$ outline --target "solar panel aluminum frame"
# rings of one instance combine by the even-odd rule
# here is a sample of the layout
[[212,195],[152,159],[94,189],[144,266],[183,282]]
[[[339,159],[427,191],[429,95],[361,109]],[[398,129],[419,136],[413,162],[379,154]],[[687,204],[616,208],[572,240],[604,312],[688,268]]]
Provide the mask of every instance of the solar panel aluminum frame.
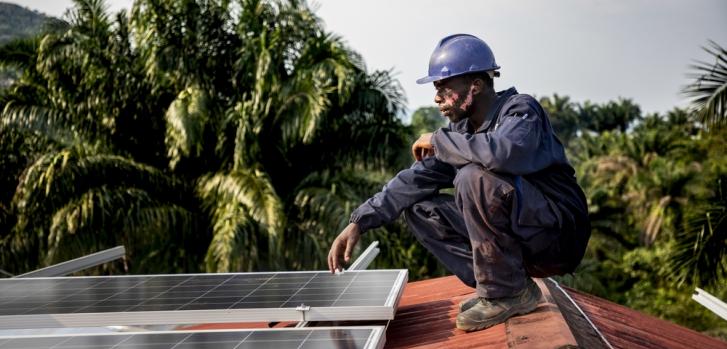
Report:
[[116,246],[116,247],[98,252],[74,259],[53,265],[16,276],[16,278],[28,278],[64,276],[70,274],[89,268],[93,267],[121,258],[125,256],[126,251],[124,246]]
[[[339,306],[319,307],[315,306],[292,308],[258,308],[236,309],[192,310],[114,312],[38,314],[26,315],[8,315],[0,316],[0,329],[54,328],[65,327],[112,326],[131,325],[168,325],[202,323],[257,322],[289,321],[293,322],[316,321],[393,320],[405,284],[408,278],[408,273],[407,269],[398,270],[396,280],[387,298],[384,306]],[[285,273],[295,274],[318,273],[322,271],[298,271]],[[161,274],[148,276],[179,276],[179,274]],[[244,274],[270,274],[270,272],[254,272]],[[363,270],[356,273],[376,272],[378,270]],[[123,275],[113,277],[136,277],[140,275]],[[236,273],[218,273],[217,275],[230,275]],[[91,278],[95,276],[81,276],[76,278]],[[33,278],[37,279],[56,279],[54,278]]]
[[367,269],[370,264],[374,259],[380,252],[380,249],[377,247],[379,243],[378,241],[374,241],[368,246],[350,266],[347,270],[363,270]]
[[696,288],[693,295],[692,294],[692,299],[711,311],[725,320],[727,320],[727,305],[722,301],[716,297],[700,288]]
[[[356,326],[334,327],[328,327],[291,328],[239,329],[192,330],[153,331],[106,333],[101,334],[97,333],[91,333],[85,334],[81,333],[61,334],[35,335],[0,336],[0,345],[10,340],[24,338],[36,338],[40,339],[54,337],[93,337],[141,335],[168,334],[184,334],[207,333],[253,332],[310,331],[349,330],[363,329],[372,331],[362,349],[383,349],[386,339],[385,334],[386,326]],[[88,348],[93,349],[93,347]]]

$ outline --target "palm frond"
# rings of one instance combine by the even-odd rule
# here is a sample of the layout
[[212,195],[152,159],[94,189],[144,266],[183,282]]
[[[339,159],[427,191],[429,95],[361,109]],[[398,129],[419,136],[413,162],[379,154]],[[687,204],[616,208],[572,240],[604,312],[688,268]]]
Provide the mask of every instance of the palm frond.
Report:
[[258,170],[247,170],[239,169],[232,172],[201,177],[198,187],[198,194],[205,200],[205,204],[211,206],[220,200],[225,201],[236,202],[250,210],[250,216],[256,221],[266,226],[271,236],[275,236],[285,223],[281,202],[266,174]]
[[339,104],[345,103],[351,95],[352,90],[355,82],[355,73],[367,71],[360,55],[346,47],[341,37],[333,34],[321,33],[317,35],[308,37],[301,49],[300,55],[292,65],[296,68],[291,72],[294,75],[302,70],[304,74],[308,72],[313,72],[314,76],[326,80],[327,83],[335,83],[336,88],[335,93],[335,97],[339,100]]
[[290,144],[303,143],[308,143],[313,139],[316,129],[329,105],[330,101],[327,95],[335,88],[331,86],[326,86],[325,82],[320,80],[320,76],[315,71],[308,74],[302,74],[296,77],[292,83],[281,90],[281,106],[277,111],[277,115],[289,115],[283,121],[281,126],[286,143]]
[[701,286],[717,285],[727,277],[727,194],[723,192],[725,185],[720,182],[719,187],[718,199],[694,210],[687,219],[684,230],[675,236],[676,245],[670,260],[671,276],[680,284],[687,284]]
[[[186,209],[173,203],[156,200],[146,191],[135,188],[112,188],[101,186],[87,191],[58,210],[54,213],[48,238],[48,248],[45,260],[47,264],[53,264],[73,257],[90,253],[117,245],[124,245],[127,249],[127,258],[134,270],[158,270],[164,272],[189,269],[182,266],[186,263],[180,261],[178,265],[155,265],[146,259],[166,261],[185,258],[185,248],[188,244],[187,240],[194,239],[197,224],[193,213]],[[153,258],[161,252],[178,258]]]
[[13,40],[1,46],[0,47],[0,68],[12,68],[25,69],[30,67],[35,64],[36,54],[39,45],[40,39],[39,37],[34,37],[30,38],[22,38]]
[[698,61],[689,67],[694,71],[687,76],[695,81],[683,88],[682,93],[692,98],[691,104],[700,114],[704,123],[713,126],[719,126],[724,124],[727,120],[727,50],[719,45],[715,42],[710,40],[709,43],[710,47],[703,47],[704,50],[715,58],[715,63],[710,63]]
[[395,117],[404,111],[407,99],[399,81],[394,78],[394,73],[390,70],[385,71],[376,71],[363,77],[363,82],[367,89],[378,93],[371,95],[365,95],[364,101],[368,103],[360,103],[360,105],[369,106],[369,108],[383,114],[384,112]]
[[295,191],[296,195],[294,202],[301,217],[302,224],[310,226],[303,230],[329,238],[334,233],[340,232],[348,223],[348,213],[369,193],[380,183],[371,179],[364,173],[357,173],[349,170],[338,172],[332,175],[328,172],[314,173],[305,178]]
[[212,231],[213,235],[205,257],[205,268],[209,272],[250,271],[258,269],[262,263],[258,243],[258,237],[262,236],[259,225],[250,216],[246,208],[235,202],[217,204],[212,211]]
[[281,107],[278,108],[276,119],[282,115],[290,115],[282,122],[284,133],[289,137],[296,137],[292,140],[288,140],[288,144],[303,143],[310,143],[316,134],[316,130],[332,103],[331,98],[336,98],[339,105],[346,103],[354,91],[357,59],[356,55],[346,48],[337,36],[329,35],[321,35],[310,38],[306,40],[299,58],[295,63],[295,67],[293,80],[281,90]]
[[37,80],[41,80],[44,94],[32,104],[60,110],[68,117],[68,121],[86,133],[87,137],[99,138],[108,137],[113,133],[117,121],[110,105],[117,103],[112,100],[119,86],[114,86],[117,82],[110,54],[106,51],[112,32],[107,29],[101,30],[95,27],[94,37],[88,33],[78,33],[78,27],[74,26],[63,34],[46,34],[38,47]]
[[410,135],[408,129],[404,127],[397,114],[404,109],[405,98],[399,84],[393,80],[389,71],[378,71],[371,74],[359,71],[354,77],[354,86],[351,97],[340,107],[334,106],[327,114],[316,136],[321,143],[330,142],[340,145],[334,149],[326,149],[326,153],[331,154],[331,161],[337,163],[363,163],[368,168],[401,167],[409,164],[410,158],[401,158],[409,144]]
[[105,185],[114,186],[128,185],[144,188],[154,194],[183,201],[184,190],[180,190],[181,184],[175,179],[152,167],[135,162],[122,156],[105,154],[96,154],[93,149],[75,148],[44,154],[25,170],[20,180],[12,203],[18,213],[18,222],[15,229],[22,231],[31,226],[42,217],[47,216],[70,200],[79,197],[92,188]]
[[207,94],[197,86],[191,86],[181,92],[170,106],[165,114],[166,126],[167,124],[165,142],[167,146],[168,155],[170,159],[170,168],[174,169],[179,162],[184,158],[191,157],[195,158],[200,156],[204,145],[203,135],[209,121],[209,103]]
[[5,105],[5,107],[0,115],[0,130],[12,130],[37,134],[64,146],[73,146],[80,143],[91,143],[87,135],[91,134],[92,125],[83,126],[72,122],[64,112],[51,108],[39,106],[21,105],[12,101]]
[[244,168],[256,164],[260,157],[261,147],[261,141],[259,133],[261,128],[256,125],[255,117],[251,116],[253,100],[245,100],[238,103],[227,112],[227,116],[225,123],[229,128],[234,129],[235,133],[232,142],[227,141],[228,137],[225,137],[218,142],[217,152],[222,153],[228,146],[221,142],[232,143],[233,147],[232,156],[232,161],[227,161],[233,164],[233,169]]
[[73,26],[73,30],[76,30],[90,36],[94,36],[100,33],[107,33],[111,24],[107,14],[108,7],[105,0],[74,0],[75,5],[67,14],[69,21]]
[[294,209],[296,213],[295,226],[290,228],[286,233],[284,240],[286,255],[297,256],[316,256],[305,260],[293,258],[289,262],[291,267],[295,269],[314,269],[322,267],[331,243],[340,232],[349,222],[349,214],[366,197],[377,190],[380,185],[382,178],[376,177],[366,172],[350,170],[342,171],[325,171],[313,173],[303,180],[295,190]]
[[[190,197],[186,197],[187,190],[175,179],[152,167],[138,163],[118,155],[98,154],[96,149],[79,146],[45,153],[23,171],[11,202],[16,221],[11,234],[7,238],[14,255],[26,257],[30,267],[42,262],[38,257],[47,250],[47,244],[59,239],[46,239],[51,232],[71,232],[87,226],[98,227],[87,213],[92,211],[76,209],[80,205],[97,208],[101,207],[106,210],[95,217],[101,217],[104,229],[110,229],[108,219],[102,218],[113,214],[127,213],[132,217],[133,212],[125,211],[112,211],[115,204],[122,206],[121,194],[117,193],[109,198],[98,194],[131,188],[128,190],[143,190],[145,194],[166,205],[190,205],[194,200]],[[76,214],[85,213],[78,217],[79,222],[87,222],[82,225],[71,220],[62,225],[62,219],[68,219],[73,209]],[[158,223],[169,223],[169,220],[160,219]],[[55,223],[56,231],[51,228]],[[114,235],[109,233],[107,238]]]
[[[213,240],[206,258],[208,269],[220,271],[235,266],[230,262],[235,260],[234,252],[246,254],[244,251],[238,251],[236,241],[253,241],[256,230],[265,232],[272,254],[278,249],[277,245],[286,221],[281,200],[277,195],[268,177],[262,171],[240,169],[227,173],[220,173],[201,177],[198,183],[197,192],[203,202],[204,207],[209,211],[213,225]],[[255,263],[250,260],[245,263]]]

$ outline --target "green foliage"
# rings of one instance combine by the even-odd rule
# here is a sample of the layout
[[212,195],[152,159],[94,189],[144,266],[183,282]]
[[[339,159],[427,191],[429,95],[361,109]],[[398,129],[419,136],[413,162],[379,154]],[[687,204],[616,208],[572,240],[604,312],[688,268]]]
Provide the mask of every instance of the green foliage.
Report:
[[[220,173],[200,178],[198,192],[207,210],[211,212],[213,227],[213,238],[206,257],[206,270],[213,271],[244,270],[254,271],[261,256],[257,252],[258,247],[254,242],[261,239],[269,240],[271,245],[282,236],[282,229],[286,226],[283,205],[268,177],[261,170],[253,171],[245,169],[238,169],[228,173]],[[239,251],[250,251],[244,254]],[[244,256],[249,258],[240,260]]]
[[585,103],[580,110],[580,121],[584,128],[592,131],[599,132],[618,130],[624,133],[629,125],[640,118],[641,114],[640,108],[629,99],[620,98],[616,101],[611,101],[601,105],[596,105]]
[[[569,152],[576,168],[578,179],[587,196],[593,235],[584,261],[575,275],[560,278],[565,283],[623,304],[700,330],[721,333],[727,330],[717,318],[690,299],[693,287],[702,287],[724,298],[724,290],[717,285],[724,285],[727,248],[725,241],[723,188],[712,185],[725,176],[727,161],[724,152],[725,130],[704,130],[696,113],[680,109],[675,109],[663,115],[636,115],[627,126],[599,132],[584,130],[572,140]],[[600,110],[602,106],[588,104],[580,110]]]
[[548,113],[551,124],[556,134],[563,143],[566,146],[576,135],[581,126],[575,104],[571,102],[569,97],[565,96],[561,96],[555,94],[551,97],[546,97],[540,98],[540,102],[544,109]]
[[671,272],[669,274],[674,276],[679,284],[718,285],[724,282],[727,278],[727,212],[726,177],[721,177],[717,182],[716,189],[713,194],[697,206],[687,210],[687,223],[684,231],[679,232],[675,238],[676,242],[670,263]]
[[[668,271],[670,255],[674,247],[667,243],[661,243],[651,248],[637,248],[625,254],[620,265],[620,271],[634,282],[624,293],[622,297],[622,303],[630,307],[682,324],[686,324],[695,329],[701,331],[723,332],[727,330],[722,319],[690,298],[694,291],[693,286],[681,285],[676,285],[669,279],[662,276]],[[727,298],[727,291],[722,287],[706,287],[707,291],[722,299]]]
[[421,134],[435,131],[437,129],[447,125],[447,119],[441,115],[437,107],[421,107],[414,112],[411,117],[411,126],[413,129],[414,134],[418,138]]
[[587,196],[593,235],[583,262],[575,274],[558,278],[564,283],[617,302],[712,334],[723,336],[727,329],[716,316],[690,299],[694,287],[704,288],[723,299],[727,296],[723,286],[727,280],[727,213],[724,193],[727,163],[724,152],[727,133],[720,125],[724,118],[721,99],[724,81],[720,75],[725,51],[712,42],[713,49],[707,50],[715,56],[717,62],[714,66],[702,63],[694,67],[699,73],[692,76],[695,80],[684,92],[695,97],[693,107],[687,110],[675,109],[664,114],[641,115],[640,108],[627,98],[601,104],[573,103],[566,97],[541,98],[541,102],[549,114],[556,133],[569,145],[568,153],[575,166],[578,179]]
[[404,97],[400,86],[387,71],[368,72],[359,56],[344,45],[341,39],[324,31],[319,20],[303,2],[289,1],[136,1],[130,14],[109,15],[103,0],[78,0],[68,16],[69,27],[0,49],[0,62],[22,68],[24,73],[0,99],[3,109],[0,126],[4,180],[0,214],[0,264],[7,270],[19,272],[119,244],[126,244],[131,272],[220,271],[320,268],[330,243],[353,206],[380,186],[380,174],[375,183],[369,173],[385,174],[408,141],[409,133],[396,116],[403,109]]

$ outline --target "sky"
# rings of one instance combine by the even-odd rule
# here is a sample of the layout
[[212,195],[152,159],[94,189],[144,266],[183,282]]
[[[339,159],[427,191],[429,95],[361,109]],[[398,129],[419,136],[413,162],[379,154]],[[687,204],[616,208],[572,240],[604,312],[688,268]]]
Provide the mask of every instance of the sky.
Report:
[[[639,104],[644,112],[665,112],[676,106],[686,106],[689,102],[678,92],[688,81],[689,65],[696,59],[714,62],[701,48],[710,39],[727,48],[727,0],[497,0],[477,1],[451,0],[447,1],[423,0],[315,0],[310,3],[325,24],[326,29],[341,36],[348,45],[363,56],[369,70],[393,70],[408,96],[408,115],[419,107],[433,105],[434,90],[431,84],[417,85],[414,80],[426,75],[429,57],[440,39],[453,33],[469,33],[484,39],[492,49],[501,68],[501,77],[495,80],[496,90],[515,86],[519,92],[537,96],[566,95],[576,102],[590,101],[600,103],[621,97],[630,99]],[[71,0],[16,0],[11,2],[54,16],[62,16]],[[131,7],[132,0],[107,0],[111,11]]]

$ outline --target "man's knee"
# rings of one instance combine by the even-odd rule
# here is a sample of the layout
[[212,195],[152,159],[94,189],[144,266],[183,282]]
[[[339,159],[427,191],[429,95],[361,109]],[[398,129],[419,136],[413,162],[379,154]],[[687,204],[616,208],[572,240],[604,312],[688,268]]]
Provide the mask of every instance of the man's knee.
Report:
[[505,175],[496,174],[479,165],[471,163],[459,169],[454,180],[454,186],[458,196],[481,197],[489,198],[494,196],[503,197],[513,191],[512,179]]
[[484,173],[486,171],[482,166],[471,163],[466,165],[459,169],[457,173],[453,182],[455,189],[464,189],[473,185],[477,184],[477,183],[483,175],[486,176],[488,175]]

